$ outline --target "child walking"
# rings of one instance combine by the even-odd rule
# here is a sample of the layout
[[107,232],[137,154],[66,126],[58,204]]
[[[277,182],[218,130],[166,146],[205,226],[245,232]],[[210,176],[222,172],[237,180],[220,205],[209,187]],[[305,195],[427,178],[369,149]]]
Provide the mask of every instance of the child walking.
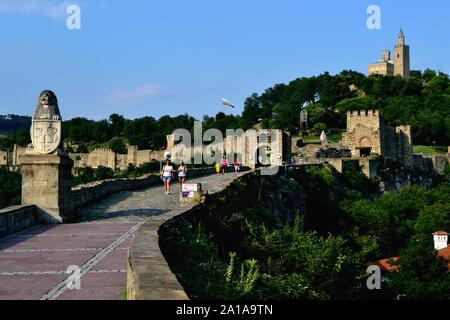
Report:
[[221,167],[221,165],[217,162],[216,161],[215,167],[217,175],[220,175]]

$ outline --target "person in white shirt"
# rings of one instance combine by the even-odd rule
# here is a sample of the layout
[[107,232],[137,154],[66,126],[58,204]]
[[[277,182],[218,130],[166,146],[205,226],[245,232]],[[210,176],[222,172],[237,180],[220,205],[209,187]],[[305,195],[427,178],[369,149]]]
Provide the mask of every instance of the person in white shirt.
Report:
[[183,161],[182,161],[178,169],[178,176],[181,187],[185,182],[187,174],[187,166],[185,165]]
[[164,183],[165,193],[166,195],[170,194],[170,184],[173,176],[174,170],[173,166],[171,164],[170,160],[167,160],[165,165],[162,170],[160,176]]

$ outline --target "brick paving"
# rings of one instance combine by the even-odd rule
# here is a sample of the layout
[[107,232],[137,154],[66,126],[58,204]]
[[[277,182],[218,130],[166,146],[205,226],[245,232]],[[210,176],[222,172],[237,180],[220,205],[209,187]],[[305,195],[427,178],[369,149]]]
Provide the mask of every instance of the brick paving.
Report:
[[[120,300],[125,298],[127,275],[127,256],[134,234],[140,225],[153,219],[165,219],[165,216],[170,217],[170,212],[179,208],[179,185],[175,184],[171,195],[165,195],[162,187],[154,187],[138,191],[122,192],[111,195],[80,211],[81,222],[76,224],[52,225],[39,225],[20,233],[0,238],[0,300]],[[201,182],[205,191],[212,190],[224,183],[228,183],[236,178],[236,173],[223,176],[214,175],[195,179],[188,182],[194,183]],[[81,290],[71,289],[66,285],[72,274],[66,272],[71,265],[81,267]]]

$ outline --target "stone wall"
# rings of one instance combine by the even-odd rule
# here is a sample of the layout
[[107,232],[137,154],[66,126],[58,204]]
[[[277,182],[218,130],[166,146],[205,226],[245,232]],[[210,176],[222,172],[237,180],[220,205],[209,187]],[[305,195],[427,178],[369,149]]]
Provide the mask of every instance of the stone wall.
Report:
[[379,129],[382,127],[382,119],[379,111],[373,110],[369,111],[352,111],[347,113],[347,132],[343,133],[342,140],[343,144],[351,150],[353,157],[360,157],[360,148],[371,148],[372,153],[382,155],[382,130]]
[[[69,155],[74,162],[74,167],[79,168],[90,167],[95,169],[101,166],[117,170],[115,169],[123,170],[127,169],[129,164],[131,164],[137,167],[154,160],[159,161],[164,160],[164,151],[144,150],[140,150],[135,146],[129,146],[127,154],[118,154],[107,148],[98,148],[89,153],[73,153]],[[26,147],[22,147],[15,145],[13,153],[8,153],[5,151],[0,151],[0,165],[7,165],[6,160],[2,161],[4,157],[8,158],[13,166],[17,166],[21,165],[21,158],[27,151],[29,153],[34,149]]]
[[368,68],[368,75],[393,75],[394,71],[394,65],[388,61],[381,61],[381,62],[370,64]]
[[[78,209],[96,201],[110,194],[117,192],[128,190],[134,190],[149,187],[160,184],[162,183],[158,175],[149,175],[134,179],[123,179],[99,181],[79,186],[72,188],[72,204],[74,209]],[[214,168],[206,168],[204,169],[190,169],[188,172],[188,178],[192,178],[204,175],[213,174],[215,173]]]
[[347,132],[343,133],[342,141],[345,146],[350,149],[352,153],[352,157],[357,158],[364,157],[370,155],[379,155],[396,161],[407,168],[412,169],[414,165],[412,134],[412,126],[404,125],[393,128],[385,124],[384,118],[380,112],[376,110],[370,110],[368,111],[352,111],[347,113]]
[[358,171],[360,167],[359,162],[358,160],[354,159],[347,159],[338,158],[334,159],[327,159],[327,163],[332,166],[340,173],[342,173],[347,170],[356,171]]
[[[159,244],[159,231],[162,226],[168,224],[176,223],[180,221],[194,221],[199,207],[198,205],[190,206],[174,210],[166,214],[159,219],[155,219],[142,225],[136,234],[129,252],[128,263],[127,286],[127,294],[128,300],[187,300],[188,297],[183,288],[171,270],[161,251]],[[227,184],[219,185],[212,189],[208,190],[208,197],[217,197],[229,187],[232,181]]]
[[448,163],[449,163],[449,158],[446,156],[442,155],[432,156],[431,160],[433,164],[435,171],[440,174],[444,174],[445,168]]
[[[281,130],[272,130],[261,129],[238,133],[226,137],[219,143],[214,142],[200,147],[191,146],[191,155],[193,156],[201,149],[204,155],[211,156],[212,152],[220,151],[224,150],[229,155],[237,155],[242,165],[255,167],[259,155],[266,149],[268,155],[270,155],[270,163],[274,166],[280,166],[285,162],[290,161],[291,155],[291,138],[288,132]],[[180,139],[174,135],[167,136],[168,146],[167,150],[171,152],[174,159],[179,159],[186,152],[187,148],[183,143],[180,143]]]
[[33,226],[37,223],[37,207],[33,205],[29,206],[17,206],[6,208],[0,211],[0,237],[13,233],[19,232],[24,230]]
[[72,200],[73,208],[76,209],[80,208],[96,201],[108,195],[113,193],[127,190],[131,190],[148,187],[154,185],[159,181],[159,176],[150,176],[134,179],[128,179],[110,180],[100,181],[78,186],[72,189]]
[[8,152],[6,151],[0,151],[0,165],[8,165]]

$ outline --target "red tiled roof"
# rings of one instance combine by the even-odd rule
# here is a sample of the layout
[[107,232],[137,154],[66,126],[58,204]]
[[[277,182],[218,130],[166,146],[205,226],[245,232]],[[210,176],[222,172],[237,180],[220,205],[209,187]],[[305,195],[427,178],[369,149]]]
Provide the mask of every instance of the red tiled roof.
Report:
[[449,234],[447,232],[443,231],[439,231],[435,233],[433,233],[433,235],[438,236],[448,236]]
[[450,244],[448,247],[443,249],[439,250],[438,255],[443,258],[450,261]]
[[395,258],[383,259],[375,262],[375,265],[379,266],[381,269],[382,270],[390,272],[397,271],[398,271],[398,266],[396,265],[392,266],[391,263],[395,264],[396,263],[398,262],[399,258],[400,257],[393,257]]
[[[379,260],[375,262],[375,265],[379,266],[382,270],[390,272],[398,271],[399,270],[399,266],[394,264],[398,262],[399,258],[400,257],[396,257],[392,258]],[[448,262],[448,267],[450,272],[450,245],[446,248],[442,249],[438,251],[438,256],[443,258],[447,260]],[[391,262],[393,262],[393,266],[392,267]]]

